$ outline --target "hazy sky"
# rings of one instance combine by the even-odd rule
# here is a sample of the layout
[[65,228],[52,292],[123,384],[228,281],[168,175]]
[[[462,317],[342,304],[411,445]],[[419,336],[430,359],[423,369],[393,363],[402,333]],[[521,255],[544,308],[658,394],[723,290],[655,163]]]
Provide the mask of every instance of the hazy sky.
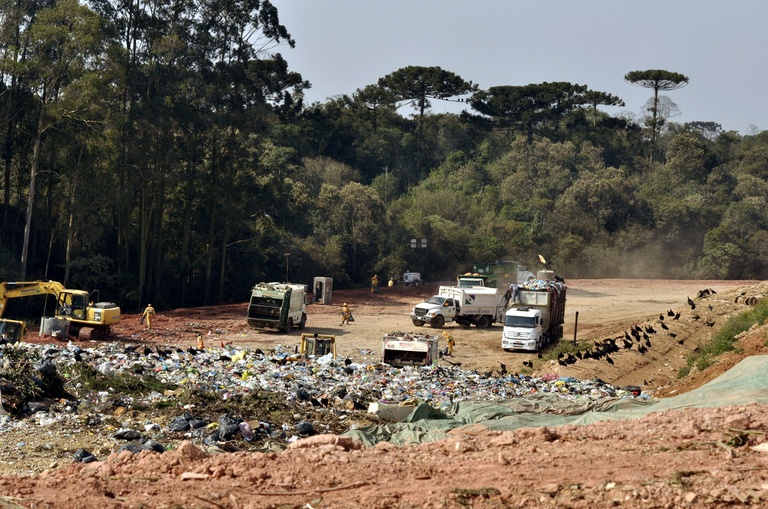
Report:
[[[638,116],[653,91],[624,82],[623,75],[632,70],[662,69],[686,75],[691,81],[685,88],[665,93],[682,112],[670,122],[712,121],[743,134],[768,129],[768,68],[765,53],[768,48],[768,3],[764,0],[559,0],[384,0],[272,0],[282,21],[297,43],[294,50],[286,45],[276,48],[294,69],[313,84],[306,94],[308,102],[323,102],[332,97],[356,91],[405,66],[438,66],[486,89],[490,87],[561,81],[579,84],[623,98],[626,107],[603,109],[613,115],[626,111]],[[432,112],[457,111],[457,103],[433,101]]]

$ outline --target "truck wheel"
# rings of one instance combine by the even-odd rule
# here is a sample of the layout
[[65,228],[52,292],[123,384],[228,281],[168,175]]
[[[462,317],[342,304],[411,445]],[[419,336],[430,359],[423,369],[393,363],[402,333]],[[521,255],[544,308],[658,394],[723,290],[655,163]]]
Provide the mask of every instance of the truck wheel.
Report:
[[413,325],[420,327],[422,327],[425,323],[424,321],[420,321],[420,320],[413,319],[412,321]]
[[285,333],[289,333],[292,330],[293,326],[293,320],[292,318],[288,318],[285,328],[283,332]]
[[299,326],[298,324],[299,329],[304,329],[306,324],[307,317],[305,313],[302,313],[301,322],[300,320]]
[[445,322],[444,317],[441,315],[436,315],[430,322],[430,326],[433,328],[442,328]]
[[491,317],[487,315],[482,315],[484,316],[481,316],[477,323],[477,327],[485,329],[490,327],[492,322]]

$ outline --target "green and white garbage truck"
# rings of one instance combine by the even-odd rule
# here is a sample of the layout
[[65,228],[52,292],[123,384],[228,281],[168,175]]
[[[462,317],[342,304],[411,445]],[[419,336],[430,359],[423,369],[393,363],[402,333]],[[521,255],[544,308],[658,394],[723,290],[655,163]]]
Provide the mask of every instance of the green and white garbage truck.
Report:
[[264,329],[276,329],[285,333],[290,332],[294,325],[301,329],[305,327],[307,318],[306,311],[307,300],[306,285],[302,285],[286,283],[270,282],[272,283],[257,283],[252,289],[251,296],[247,312],[247,321],[249,325]]

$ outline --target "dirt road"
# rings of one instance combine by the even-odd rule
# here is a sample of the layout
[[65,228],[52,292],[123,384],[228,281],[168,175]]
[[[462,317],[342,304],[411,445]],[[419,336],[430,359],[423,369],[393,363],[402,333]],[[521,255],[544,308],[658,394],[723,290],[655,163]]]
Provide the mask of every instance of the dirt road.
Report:
[[[541,363],[534,354],[504,352],[501,347],[502,326],[498,323],[487,329],[447,325],[457,342],[452,362],[461,364],[462,368],[480,372],[499,371],[502,363],[510,370],[525,373],[553,372],[565,376],[589,379],[597,377],[615,385],[637,385],[650,392],[674,382],[692,349],[710,337],[714,329],[705,325],[707,318],[720,322],[733,312],[747,307],[735,302],[736,294],[744,290],[759,295],[760,290],[749,290],[757,281],[687,280],[576,280],[568,280],[564,341],[588,341],[620,336],[633,325],[653,325],[661,332],[659,314],[667,318],[673,337],[667,332],[652,338],[653,346],[645,356],[631,350],[614,356],[614,365],[587,360],[564,368],[555,362]],[[412,307],[437,291],[439,283],[420,287],[382,288],[377,295],[367,289],[336,291],[333,295],[334,305],[309,305],[307,327],[303,332],[336,335],[337,355],[364,363],[377,362],[381,357],[381,338],[385,334],[397,331],[431,333],[440,333],[436,329],[414,327],[408,315]],[[301,332],[297,328],[290,334],[256,331],[244,325],[245,304],[218,310],[211,308],[181,310],[161,315],[157,322],[158,330],[181,330],[190,319],[208,330],[219,330],[224,341],[265,349],[279,346],[290,349],[299,345]],[[342,302],[350,304],[357,321],[341,327],[338,313]],[[687,298],[703,302],[701,309],[691,311]],[[665,316],[670,309],[682,314],[676,322]],[[712,289],[717,293],[698,299],[699,290]],[[522,366],[525,360],[534,360],[534,370]],[[183,337],[192,346],[195,336],[190,333]],[[123,331],[124,337],[137,331]]]

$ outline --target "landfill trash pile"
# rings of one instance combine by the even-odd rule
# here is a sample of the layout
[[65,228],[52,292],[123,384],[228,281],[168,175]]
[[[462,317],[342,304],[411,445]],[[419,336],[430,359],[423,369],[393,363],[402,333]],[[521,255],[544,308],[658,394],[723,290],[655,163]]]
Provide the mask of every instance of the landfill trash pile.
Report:
[[[395,369],[380,364],[382,334],[411,325],[402,315],[422,296],[401,291],[334,293],[340,302],[352,302],[359,320],[353,327],[338,330],[337,306],[312,306],[312,331],[336,333],[339,355],[323,367],[320,360],[295,358],[297,335],[253,334],[244,323],[244,304],[162,312],[151,333],[140,331],[129,317],[116,330],[117,344],[75,343],[71,352],[65,343],[49,343],[51,363],[35,362],[28,371],[53,394],[57,373],[61,395],[33,400],[17,398],[4,380],[0,385],[6,412],[0,434],[0,504],[4,507],[78,507],[88,509],[111,507],[372,507],[500,508],[505,507],[641,508],[654,507],[759,507],[768,502],[765,479],[766,405],[752,403],[726,407],[655,411],[641,418],[576,425],[532,424],[510,431],[472,423],[439,433],[444,439],[401,448],[390,439],[365,448],[349,433],[395,432],[414,423],[418,409],[401,422],[382,422],[359,406],[376,398],[396,402],[418,392],[433,395],[430,404],[443,409],[441,391],[458,388],[469,394],[529,389],[529,396],[485,403],[484,416],[507,415],[530,402],[555,399],[567,406],[594,407],[601,391],[617,391],[610,405],[655,407],[666,400],[646,399],[663,388],[667,395],[690,392],[748,355],[766,355],[765,326],[746,332],[733,352],[719,357],[710,367],[667,386],[675,376],[687,352],[745,305],[727,289],[740,287],[744,297],[766,295],[765,286],[745,288],[745,282],[640,280],[569,280],[569,309],[579,311],[581,338],[617,337],[631,323],[644,323],[669,309],[683,312],[668,349],[660,337],[646,356],[631,350],[615,354],[616,365],[589,359],[566,367],[525,354],[500,354],[497,330],[451,329],[458,342],[452,361],[463,363],[464,371],[446,367]],[[221,382],[210,382],[211,392],[196,390],[202,383],[193,370],[208,357],[208,372],[222,371]],[[272,371],[276,392],[241,389],[242,383],[267,376]],[[118,369],[109,352],[131,359],[132,369]],[[182,375],[188,361],[169,362],[173,353],[192,359],[190,376]],[[623,397],[627,384],[642,385],[640,397]],[[460,394],[452,396],[455,408],[476,406]],[[205,332],[205,353],[188,351]],[[716,296],[696,297],[700,288],[716,288]],[[685,311],[686,294],[695,299],[696,311]],[[718,405],[721,397],[707,393],[703,403]],[[563,422],[562,414],[545,414],[548,422]],[[352,389],[350,396],[329,392],[327,388]],[[412,432],[434,438],[430,427]],[[8,352],[2,349],[3,378]],[[717,323],[713,328],[703,323],[711,316]],[[231,361],[241,350],[246,352],[242,360]],[[389,385],[371,380],[387,377]],[[535,366],[518,367],[524,359]],[[101,365],[109,376],[92,368]]]
[[[488,376],[454,367],[432,366],[395,368],[383,363],[364,364],[334,359],[331,354],[298,360],[292,350],[277,348],[270,352],[230,347],[205,349],[126,346],[114,343],[85,348],[69,345],[60,348],[25,343],[0,347],[0,358],[8,359],[8,348],[25,349],[28,357],[39,359],[35,368],[39,377],[42,371],[63,380],[67,395],[33,401],[12,401],[13,387],[4,382],[3,396],[7,412],[0,419],[0,433],[17,428],[49,428],[69,424],[68,428],[85,433],[108,432],[117,451],[164,450],[182,439],[225,450],[279,450],[303,436],[330,432],[339,433],[375,421],[375,416],[359,415],[373,402],[396,405],[426,403],[445,411],[456,402],[466,400],[499,400],[517,398],[539,392],[557,394],[568,399],[628,398],[637,396],[636,388],[614,387],[599,380],[584,381],[555,375],[536,377],[515,374],[499,377]],[[144,394],[127,394],[114,389],[95,391],[85,390],[72,368],[86,365],[106,377],[137,377],[149,375],[160,383],[160,388]],[[273,415],[243,415],[242,399],[270,392],[293,410],[281,413],[283,421],[276,421]],[[128,418],[134,409],[165,408],[165,420],[144,421],[139,427]],[[184,404],[183,394],[203,395],[220,403],[207,408],[200,404]],[[80,462],[98,459],[89,451],[78,451],[74,458]],[[211,416],[211,408],[227,412]]]

